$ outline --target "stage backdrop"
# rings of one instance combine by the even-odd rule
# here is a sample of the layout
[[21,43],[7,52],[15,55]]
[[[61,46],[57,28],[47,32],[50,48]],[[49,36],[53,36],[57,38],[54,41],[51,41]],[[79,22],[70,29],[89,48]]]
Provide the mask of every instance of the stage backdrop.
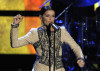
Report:
[[[13,21],[13,17],[15,16],[0,16],[0,54],[36,54],[36,52],[33,46],[31,45],[27,45],[22,47],[16,48],[11,48],[10,43],[10,34],[11,24]],[[15,11],[13,10],[18,11],[40,11],[39,7],[45,2],[48,0],[0,0],[0,11],[13,11],[11,10]],[[19,31],[18,29],[19,34],[18,35],[19,37],[23,36],[32,28],[39,28],[37,27],[41,26],[41,22],[39,16],[35,17],[37,16],[33,17],[35,16],[28,16],[30,17],[26,16],[28,17],[24,17],[23,21],[21,22],[19,28],[18,27]],[[95,11],[96,9],[99,5],[100,3],[96,3],[94,9],[95,7]],[[49,5],[51,3],[49,2],[45,5]]]
[[[13,21],[13,17],[15,16],[0,16],[0,54],[36,54],[36,52],[33,46],[31,45],[27,45],[22,47],[16,48],[11,48],[10,43],[10,34],[11,24]],[[45,2],[47,1],[45,0],[0,0],[0,11],[13,11],[11,10],[16,11],[40,11],[39,7]],[[20,25],[18,29],[18,37],[22,37],[23,36],[27,33],[28,33],[31,28],[39,28],[37,27],[41,26],[41,22],[39,16],[35,17],[37,16],[25,16],[23,20],[20,24]],[[51,3],[49,2],[45,5],[49,5]]]

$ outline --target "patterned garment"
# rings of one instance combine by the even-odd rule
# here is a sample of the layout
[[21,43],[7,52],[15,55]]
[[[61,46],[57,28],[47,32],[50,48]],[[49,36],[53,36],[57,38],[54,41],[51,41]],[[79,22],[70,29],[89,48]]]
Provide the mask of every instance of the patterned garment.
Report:
[[[50,41],[49,40],[49,36],[48,38],[47,32],[44,28],[43,30],[43,27],[39,27],[41,28],[38,28],[38,33],[39,41],[38,41],[34,44],[35,48],[38,48],[40,45],[42,52],[41,51],[42,56],[40,56],[38,54],[37,58],[39,61],[39,63],[45,64],[47,66],[51,65],[50,66],[54,63],[54,46],[55,46],[55,57],[56,55],[55,60],[55,68],[58,69],[63,67],[62,60],[61,58],[63,57],[59,55],[59,52],[62,44],[61,41],[61,30],[60,29],[55,32],[55,35],[57,37],[54,37],[54,36],[54,32],[51,32]],[[50,52],[50,64],[49,61],[49,50]],[[55,38],[55,40],[56,40],[54,45],[54,39]],[[50,50],[49,47],[49,43],[50,45]]]
[[[16,24],[18,25],[11,24],[11,32],[10,36],[11,40],[11,46],[14,48],[23,46],[28,44],[32,44],[35,48],[37,53],[37,58],[34,64],[32,71],[49,71],[49,68],[52,71],[53,71],[54,67],[55,64],[55,71],[65,71],[64,66],[63,68],[62,55],[62,45],[64,42],[68,44],[75,54],[77,58],[84,58],[81,48],[79,46],[69,34],[65,28],[64,27],[60,27],[60,29],[55,32],[52,31],[51,33],[50,40],[48,37],[47,32],[42,26],[38,28],[32,28],[25,36],[18,38],[18,26],[20,25]],[[54,45],[55,47],[55,62],[54,59]],[[55,45],[54,42],[54,38],[55,40]],[[55,38],[54,36],[55,33]],[[50,60],[49,58],[50,55]]]

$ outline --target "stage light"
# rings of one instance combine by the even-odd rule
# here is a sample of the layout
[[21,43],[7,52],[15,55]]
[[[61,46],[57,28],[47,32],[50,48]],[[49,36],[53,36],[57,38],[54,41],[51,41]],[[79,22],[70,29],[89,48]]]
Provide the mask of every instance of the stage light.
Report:
[[57,20],[54,22],[59,23],[63,23],[63,21],[61,20]]

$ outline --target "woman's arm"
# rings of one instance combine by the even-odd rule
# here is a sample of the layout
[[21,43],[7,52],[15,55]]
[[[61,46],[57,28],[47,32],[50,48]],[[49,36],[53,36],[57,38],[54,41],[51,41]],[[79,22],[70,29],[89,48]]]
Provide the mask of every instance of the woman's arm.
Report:
[[23,19],[23,17],[19,14],[15,16],[14,19],[13,23],[11,25],[11,29],[10,36],[11,46],[14,48],[23,46],[28,44],[32,44],[37,41],[38,37],[37,33],[37,29],[35,29],[35,28],[30,30],[25,36],[18,38],[18,30],[19,24]]
[[84,58],[82,51],[80,47],[70,35],[65,28],[66,27],[61,27],[61,31],[62,35],[61,36],[63,40],[63,42],[67,43],[74,52],[76,54],[77,58]]
[[[61,34],[63,42],[67,43],[73,51],[77,57],[78,62],[77,60],[77,62],[80,67],[84,66],[84,56],[80,47],[70,35],[65,28],[66,27],[62,27],[61,29],[62,35]],[[81,64],[81,62],[82,62],[82,63]]]
[[34,44],[36,41],[38,37],[37,36],[37,30],[35,28],[30,30],[25,36],[18,38],[18,28],[19,24],[11,24],[11,31],[10,36],[11,46],[14,48],[23,46],[29,44]]

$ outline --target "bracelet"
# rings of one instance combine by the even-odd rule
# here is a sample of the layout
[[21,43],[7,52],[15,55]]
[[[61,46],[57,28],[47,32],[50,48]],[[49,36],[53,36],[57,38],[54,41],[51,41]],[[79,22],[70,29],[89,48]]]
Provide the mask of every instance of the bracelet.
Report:
[[13,28],[15,28],[19,27],[19,24],[11,24],[12,29]]

